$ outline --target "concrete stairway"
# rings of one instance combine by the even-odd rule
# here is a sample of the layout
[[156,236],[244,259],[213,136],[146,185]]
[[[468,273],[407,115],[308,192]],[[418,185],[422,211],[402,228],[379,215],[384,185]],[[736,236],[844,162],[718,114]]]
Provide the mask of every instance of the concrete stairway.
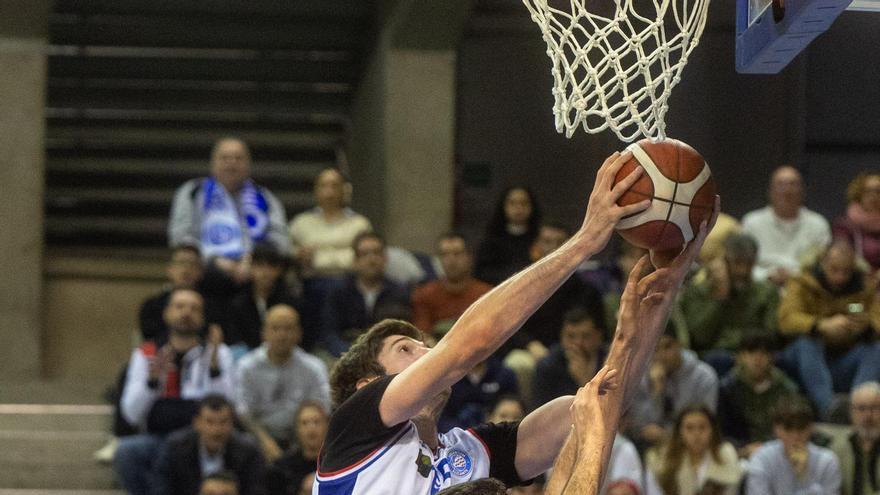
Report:
[[12,403],[4,401],[0,405],[0,495],[72,494],[123,494],[116,485],[111,467],[97,463],[91,455],[108,440],[113,411],[108,405],[42,404]]

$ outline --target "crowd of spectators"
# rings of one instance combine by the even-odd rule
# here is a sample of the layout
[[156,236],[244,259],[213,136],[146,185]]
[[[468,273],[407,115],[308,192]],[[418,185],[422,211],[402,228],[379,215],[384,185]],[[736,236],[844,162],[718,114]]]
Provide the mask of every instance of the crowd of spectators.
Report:
[[[214,145],[209,176],[189,181],[176,192],[169,222],[170,255],[167,288],[144,302],[140,314],[142,344],[135,349],[120,379],[118,444],[113,461],[121,484],[131,493],[308,494],[330,413],[328,369],[358,335],[385,317],[413,321],[428,342],[437,342],[470,305],[497,284],[561,246],[571,234],[566,226],[544,220],[537,197],[525,186],[505,189],[475,251],[466,237],[456,232],[438,233],[435,253],[403,253],[404,269],[388,255],[392,250],[367,218],[349,209],[352,189],[341,170],[327,169],[318,174],[314,186],[315,208],[298,214],[289,224],[283,206],[265,186],[252,182],[249,147],[239,139],[225,138]],[[695,266],[617,437],[603,495],[822,494],[880,494],[880,305],[876,293],[880,256],[880,174],[859,175],[849,188],[846,214],[831,224],[804,206],[804,183],[797,169],[783,165],[769,177],[769,206],[746,214],[741,224],[728,216]],[[557,396],[576,393],[602,367],[614,332],[623,279],[644,251],[622,242],[606,261],[584,264],[523,326],[511,341],[455,385],[439,424],[441,430],[493,421],[514,421]],[[813,428],[814,420],[844,424],[822,436]],[[508,493],[540,493],[539,483]]]

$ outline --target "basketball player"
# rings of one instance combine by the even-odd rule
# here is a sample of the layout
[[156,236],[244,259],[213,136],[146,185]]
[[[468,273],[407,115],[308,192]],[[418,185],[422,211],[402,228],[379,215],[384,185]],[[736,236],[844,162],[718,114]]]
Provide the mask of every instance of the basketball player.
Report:
[[[571,275],[578,265],[604,248],[620,218],[647,209],[649,200],[620,208],[615,201],[642,175],[640,167],[614,186],[614,177],[632,153],[614,153],[600,166],[581,229],[563,246],[486,294],[465,312],[450,331],[431,350],[422,343],[420,331],[408,323],[396,320],[383,320],[361,336],[336,365],[330,381],[336,406],[319,460],[313,495],[435,494],[445,487],[487,477],[495,477],[509,486],[521,484],[548,470],[570,433],[572,396],[557,398],[533,412],[521,422],[482,425],[467,431],[456,429],[439,435],[436,421],[450,393],[450,387],[501,346],[540,305]],[[608,363],[619,375],[621,400],[624,404],[632,395],[659,336],[674,297],[708,230],[704,223],[697,237],[672,265],[638,280],[648,261],[644,259],[636,266],[625,291],[622,313]],[[571,465],[560,462],[558,468],[572,470],[576,455],[571,455]]]

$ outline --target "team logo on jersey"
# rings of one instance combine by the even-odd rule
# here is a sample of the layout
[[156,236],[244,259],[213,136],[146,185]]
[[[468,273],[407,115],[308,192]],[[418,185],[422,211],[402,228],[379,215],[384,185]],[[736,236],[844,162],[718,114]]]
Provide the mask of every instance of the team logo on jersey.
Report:
[[470,456],[466,453],[457,449],[452,449],[447,456],[452,473],[458,477],[465,477],[472,471],[472,461]]
[[433,467],[431,458],[420,451],[417,455],[415,462],[418,472],[422,477],[427,478],[431,472]]

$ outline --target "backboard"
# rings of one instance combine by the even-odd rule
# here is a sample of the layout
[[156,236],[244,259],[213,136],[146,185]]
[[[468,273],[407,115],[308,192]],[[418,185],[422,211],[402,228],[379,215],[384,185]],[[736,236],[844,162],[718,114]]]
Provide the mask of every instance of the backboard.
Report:
[[[808,45],[817,37],[828,29],[837,17],[846,9],[855,10],[880,12],[880,0],[737,0],[736,70],[741,73],[768,74],[778,73]],[[880,27],[880,13],[878,17],[878,27]]]

